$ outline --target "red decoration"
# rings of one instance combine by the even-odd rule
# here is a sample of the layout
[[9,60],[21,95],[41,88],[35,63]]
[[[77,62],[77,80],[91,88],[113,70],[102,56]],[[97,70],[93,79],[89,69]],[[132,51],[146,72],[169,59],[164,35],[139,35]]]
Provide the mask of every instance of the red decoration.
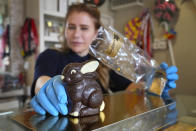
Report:
[[22,48],[21,56],[22,55],[24,57],[30,56],[33,53],[35,53],[39,43],[37,30],[36,27],[34,20],[35,19],[30,18],[26,18],[25,22],[21,30],[20,36],[19,41],[20,39],[20,45]]
[[176,14],[178,10],[177,6],[176,5],[174,0],[156,0],[154,10],[155,17],[161,22],[163,21],[170,22],[172,19]]

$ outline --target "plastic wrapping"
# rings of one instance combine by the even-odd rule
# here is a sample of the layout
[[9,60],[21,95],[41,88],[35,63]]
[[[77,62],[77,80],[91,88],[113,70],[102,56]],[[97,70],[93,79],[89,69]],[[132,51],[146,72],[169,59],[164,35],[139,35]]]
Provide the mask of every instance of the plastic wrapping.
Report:
[[107,66],[112,69],[117,73],[127,78],[133,82],[138,83],[138,82],[142,83],[143,87],[147,90],[155,94],[160,95],[161,95],[164,88],[165,84],[166,81],[164,72],[161,70],[159,64],[140,48],[134,44],[133,44],[125,37],[118,32],[113,28],[111,26],[107,28],[106,27],[102,27],[99,29],[97,38],[94,40],[90,47],[90,51],[92,55],[93,55],[100,61]]

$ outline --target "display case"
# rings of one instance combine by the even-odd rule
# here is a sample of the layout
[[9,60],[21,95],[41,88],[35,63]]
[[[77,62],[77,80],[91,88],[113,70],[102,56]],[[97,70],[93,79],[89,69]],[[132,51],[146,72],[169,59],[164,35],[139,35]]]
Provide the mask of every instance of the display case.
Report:
[[40,45],[40,52],[44,51],[45,49],[53,47],[58,48],[60,48],[61,47],[62,39],[61,37],[63,29],[64,19],[67,9],[68,1],[64,0],[40,0],[39,3],[39,10],[40,8],[39,15],[39,21]]

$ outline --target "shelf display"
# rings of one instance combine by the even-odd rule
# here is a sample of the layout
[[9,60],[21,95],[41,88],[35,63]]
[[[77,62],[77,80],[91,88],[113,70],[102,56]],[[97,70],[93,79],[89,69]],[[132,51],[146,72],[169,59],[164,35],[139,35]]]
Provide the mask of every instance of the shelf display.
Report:
[[44,36],[44,40],[46,41],[57,42],[61,41],[59,36],[60,36],[63,31],[63,21],[64,19],[55,18],[54,20],[54,18],[49,16],[45,16],[45,21]]
[[[50,48],[56,47],[59,48],[61,47],[61,42],[64,40],[61,38],[61,34],[63,30],[64,19],[66,14],[67,6],[68,5],[66,0],[62,0],[58,1],[57,0],[50,2],[52,0],[40,0],[39,2],[40,4],[40,17],[39,21],[40,27],[39,33],[40,31],[40,52],[44,51],[45,49]],[[48,2],[46,6],[45,3],[45,2],[47,1]],[[54,3],[56,4],[53,4]],[[47,6],[49,7],[46,7]]]

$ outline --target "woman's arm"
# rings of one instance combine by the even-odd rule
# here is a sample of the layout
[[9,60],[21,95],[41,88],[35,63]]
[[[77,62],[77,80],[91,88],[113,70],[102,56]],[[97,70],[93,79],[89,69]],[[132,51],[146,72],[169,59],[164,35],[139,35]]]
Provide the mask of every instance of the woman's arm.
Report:
[[50,79],[52,78],[48,76],[41,76],[37,79],[36,83],[35,88],[34,92],[35,90],[35,94],[37,94],[43,85]]
[[43,52],[40,54],[39,55],[36,61],[34,69],[34,78],[31,89],[31,94],[32,98],[35,94],[37,94],[40,89],[46,82],[47,81],[52,77],[58,74],[57,71],[59,67],[59,61],[61,60],[59,52],[58,52],[55,50],[47,49],[47,50]]

